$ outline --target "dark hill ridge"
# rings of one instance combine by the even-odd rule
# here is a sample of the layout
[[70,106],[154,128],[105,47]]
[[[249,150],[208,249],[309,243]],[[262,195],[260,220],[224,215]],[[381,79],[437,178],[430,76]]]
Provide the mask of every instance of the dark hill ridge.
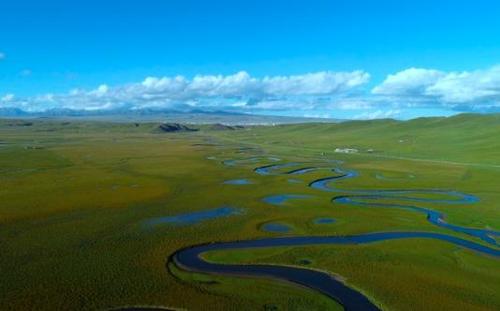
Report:
[[200,129],[191,128],[185,125],[177,123],[163,123],[158,126],[158,129],[162,132],[190,132],[197,131]]
[[233,126],[226,125],[219,123],[215,123],[217,124],[213,124],[210,128],[212,130],[232,130],[241,129],[245,127],[237,125]]

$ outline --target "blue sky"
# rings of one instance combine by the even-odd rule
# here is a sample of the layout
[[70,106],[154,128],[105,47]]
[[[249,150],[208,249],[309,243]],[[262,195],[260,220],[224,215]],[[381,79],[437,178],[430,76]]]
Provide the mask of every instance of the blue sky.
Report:
[[406,118],[429,115],[446,115],[467,111],[487,112],[500,110],[500,1],[386,1],[333,0],[327,1],[200,1],[187,0],[95,1],[43,1],[3,0],[0,5],[0,107],[16,107],[33,111],[53,108],[94,109],[161,107],[191,107],[267,114],[298,115],[351,118],[395,117]]

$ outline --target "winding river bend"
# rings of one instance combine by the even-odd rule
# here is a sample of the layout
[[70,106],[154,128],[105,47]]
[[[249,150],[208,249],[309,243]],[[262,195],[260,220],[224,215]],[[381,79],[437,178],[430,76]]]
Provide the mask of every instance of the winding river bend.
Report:
[[[365,244],[392,240],[413,239],[421,239],[438,240],[491,257],[500,258],[500,250],[494,237],[500,236],[499,231],[465,227],[447,223],[442,213],[431,209],[410,204],[408,205],[376,202],[386,199],[421,203],[448,204],[468,204],[477,202],[478,198],[472,195],[453,191],[434,189],[400,190],[344,190],[336,188],[330,185],[336,181],[358,176],[357,171],[344,171],[338,168],[329,169],[337,174],[330,177],[315,180],[308,185],[312,188],[323,191],[343,193],[332,198],[332,202],[342,204],[349,204],[363,207],[398,208],[425,214],[429,222],[437,226],[478,238],[492,246],[488,246],[451,235],[432,232],[381,232],[347,236],[305,236],[266,238],[262,239],[214,243],[198,245],[182,249],[174,253],[169,259],[178,267],[186,271],[233,276],[246,276],[271,278],[290,282],[305,286],[321,293],[333,299],[342,305],[345,310],[380,310],[378,306],[361,293],[349,287],[326,272],[304,268],[287,266],[268,265],[219,264],[206,261],[201,257],[205,252],[244,249],[320,245],[334,245]],[[300,165],[296,163],[280,163],[258,167],[254,171],[259,174],[264,175],[279,174],[279,169]],[[326,168],[304,167],[283,173],[292,175],[303,174],[319,169]],[[411,196],[416,194],[435,194],[448,196],[454,199],[436,199]]]
[[[338,189],[331,186],[332,182],[343,179],[353,178],[359,175],[356,171],[344,171],[337,168],[332,170],[340,175],[319,179],[312,182],[308,185],[312,188],[324,191],[335,192],[340,192],[344,194],[332,198],[332,202],[343,204],[348,204],[373,208],[375,207],[404,209],[424,214],[426,215],[428,221],[434,225],[454,231],[466,234],[480,239],[490,244],[497,246],[496,237],[500,236],[500,231],[465,227],[447,223],[443,213],[428,208],[412,205],[395,204],[385,203],[377,203],[378,200],[390,199],[402,201],[407,201],[440,204],[470,204],[478,202],[480,200],[473,195],[451,190],[429,189],[424,189],[404,190],[400,189],[386,190],[354,190]],[[451,197],[454,199],[435,199],[410,196],[413,194],[421,194],[442,195]]]

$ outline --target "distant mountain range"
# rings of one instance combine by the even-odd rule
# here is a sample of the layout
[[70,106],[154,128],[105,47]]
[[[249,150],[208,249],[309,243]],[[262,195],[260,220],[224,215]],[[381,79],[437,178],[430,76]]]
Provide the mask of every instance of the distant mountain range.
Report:
[[151,121],[174,122],[198,124],[220,123],[227,124],[244,124],[248,125],[267,124],[317,123],[325,123],[340,122],[341,120],[336,119],[314,118],[260,115],[239,113],[223,111],[217,111],[193,110],[185,111],[154,109],[148,109],[132,110],[128,109],[100,110],[93,111],[85,110],[59,109],[54,109],[41,112],[28,112],[18,108],[0,108],[0,118],[43,118],[95,120],[110,121],[118,122],[123,121],[134,121],[141,122]]

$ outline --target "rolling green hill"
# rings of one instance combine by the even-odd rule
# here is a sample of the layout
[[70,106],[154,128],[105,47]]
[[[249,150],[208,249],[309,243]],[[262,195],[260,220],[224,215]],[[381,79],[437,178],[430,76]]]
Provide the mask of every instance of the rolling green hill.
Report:
[[373,156],[398,157],[439,161],[450,161],[464,163],[472,163],[483,165],[500,166],[500,114],[488,115],[463,114],[447,118],[420,118],[408,121],[398,121],[389,119],[368,121],[350,121],[341,123],[319,124],[280,125],[273,127],[255,127],[248,131],[242,131],[228,135],[222,132],[222,137],[239,141],[267,145],[295,147],[299,149],[328,153],[332,153],[337,148],[357,148],[360,154]]

